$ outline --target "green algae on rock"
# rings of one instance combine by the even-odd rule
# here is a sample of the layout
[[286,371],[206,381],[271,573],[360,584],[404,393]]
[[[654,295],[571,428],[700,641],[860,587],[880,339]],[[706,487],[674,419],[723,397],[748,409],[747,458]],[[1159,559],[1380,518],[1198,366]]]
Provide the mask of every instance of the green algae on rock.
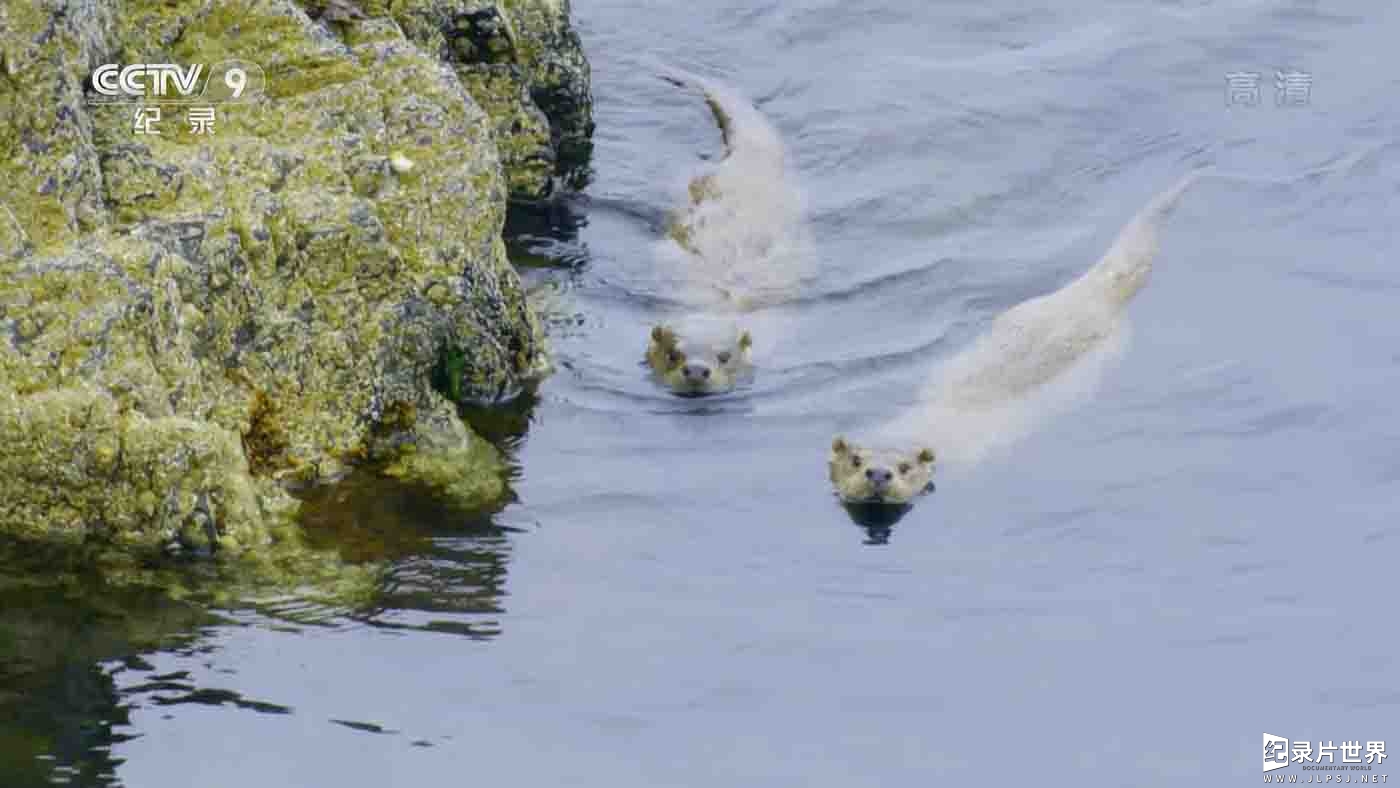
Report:
[[[508,195],[539,197],[559,172],[555,141],[587,136],[587,71],[576,50],[557,55],[572,66],[544,66],[552,41],[575,47],[565,5],[549,0],[496,4],[498,25],[474,55],[514,69],[483,109],[458,57],[424,44],[430,35],[414,9],[492,4],[336,1],[337,9],[282,0],[53,0],[0,6],[0,436],[0,533],[65,544],[97,541],[136,553],[183,546],[249,555],[289,542],[296,505],[279,483],[330,481],[361,461],[472,509],[506,497],[501,458],[457,419],[444,391],[460,404],[500,400],[526,389],[549,367],[542,332],[505,253],[501,232]],[[158,135],[134,135],[130,105],[89,105],[83,87],[92,69],[104,62],[212,63],[233,58],[257,62],[268,76],[266,94],[220,107],[213,135],[195,134],[172,106]],[[580,102],[572,119],[547,117],[532,103],[547,72]]]
[[467,428],[453,408],[442,402],[429,413],[416,412],[405,406],[382,417],[367,445],[368,457],[377,464],[382,474],[426,490],[434,497],[455,506],[460,511],[480,512],[497,508],[509,495],[503,458],[495,447]]
[[250,477],[237,435],[209,423],[173,416],[151,418],[137,411],[123,411],[117,400],[106,392],[77,385],[20,396],[0,388],[0,440],[7,448],[0,456],[0,529],[9,534],[52,542],[83,543],[97,530],[114,544],[156,551],[180,538],[182,530],[202,516],[219,523],[220,541],[232,548],[255,546],[269,539],[268,525],[279,520],[291,501],[285,494]]
[[556,188],[556,179],[569,188],[580,188],[588,181],[593,129],[590,69],[577,34],[571,25],[569,0],[388,0],[388,9],[410,40],[448,62],[475,99],[492,117],[513,200],[532,201],[549,197]]

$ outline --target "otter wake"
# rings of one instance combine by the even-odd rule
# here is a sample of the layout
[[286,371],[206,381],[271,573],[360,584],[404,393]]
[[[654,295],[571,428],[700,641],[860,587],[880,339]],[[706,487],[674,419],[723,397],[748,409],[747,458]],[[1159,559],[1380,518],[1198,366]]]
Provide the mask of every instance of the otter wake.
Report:
[[1159,230],[1188,188],[1209,170],[1195,170],[1148,203],[1120,232],[1107,253],[1089,270],[1060,290],[1023,302],[999,316],[979,340],[945,364],[922,389],[915,407],[876,430],[876,439],[903,445],[913,440],[931,443],[942,463],[971,464],[1027,434],[1042,419],[1089,396],[1110,364],[1120,356],[1129,341],[1124,309],[1147,281],[1159,249]]
[[712,171],[690,180],[685,208],[674,216],[670,238],[661,242],[657,255],[675,266],[683,285],[676,298],[690,307],[725,313],[745,312],[792,298],[809,258],[809,241],[801,220],[804,209],[802,195],[789,178],[788,154],[778,131],[754,105],[727,86],[668,66],[662,73],[669,82],[702,91],[722,134],[724,154]]

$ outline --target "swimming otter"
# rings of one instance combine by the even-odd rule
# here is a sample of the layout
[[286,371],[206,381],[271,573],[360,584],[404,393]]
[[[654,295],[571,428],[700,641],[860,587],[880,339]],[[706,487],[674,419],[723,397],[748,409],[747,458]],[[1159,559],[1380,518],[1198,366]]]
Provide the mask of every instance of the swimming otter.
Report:
[[905,505],[930,488],[936,453],[930,448],[920,448],[906,452],[888,449],[873,449],[854,446],[840,436],[833,440],[829,464],[829,475],[839,497],[846,504],[876,504]]
[[[750,333],[740,324],[742,315],[777,298],[790,297],[801,258],[800,197],[786,178],[786,153],[778,133],[757,108],[725,86],[669,68],[662,78],[678,86],[700,89],[721,133],[724,153],[712,171],[690,180],[685,207],[670,219],[667,245],[681,253],[679,300],[687,302],[688,315],[653,326],[646,358],[657,380],[676,393],[693,396],[728,391],[748,376],[734,373],[734,364],[749,372]],[[731,315],[731,329],[699,337],[695,332],[696,317]]]
[[660,382],[676,393],[685,396],[700,396],[732,390],[752,373],[749,349],[753,343],[748,331],[732,328],[721,333],[709,333],[693,329],[682,334],[670,325],[658,325],[653,328],[647,354],[647,362]]
[[[1076,362],[1114,343],[1126,305],[1146,283],[1158,248],[1158,230],[1184,193],[1208,168],[1195,170],[1152,200],[1122,229],[1109,250],[1092,268],[1060,290],[1022,302],[997,318],[983,337],[945,365],[928,384],[920,404],[879,431],[885,440],[902,441],[916,438],[959,460],[972,460],[1013,429],[1026,416],[1015,409],[1022,397],[1062,377]],[[902,452],[878,452],[860,447],[842,437],[835,438],[829,460],[829,473],[837,496],[847,503],[875,499],[896,504],[907,504],[923,490],[934,461],[933,449],[918,448]]]

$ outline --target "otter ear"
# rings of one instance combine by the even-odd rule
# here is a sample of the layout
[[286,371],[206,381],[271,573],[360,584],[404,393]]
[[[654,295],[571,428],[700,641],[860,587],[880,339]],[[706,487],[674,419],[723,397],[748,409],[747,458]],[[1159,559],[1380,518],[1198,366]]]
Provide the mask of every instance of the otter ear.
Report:
[[749,331],[743,330],[740,334],[738,341],[738,347],[742,350],[748,351],[753,343]]
[[837,455],[844,455],[850,451],[850,446],[844,438],[843,436],[836,436],[832,443],[832,452]]
[[918,462],[925,464],[934,464],[936,456],[934,451],[929,448],[923,448],[919,450],[916,458]]
[[652,341],[664,347],[675,345],[675,335],[673,330],[661,324],[657,324],[653,329],[651,333],[651,337]]

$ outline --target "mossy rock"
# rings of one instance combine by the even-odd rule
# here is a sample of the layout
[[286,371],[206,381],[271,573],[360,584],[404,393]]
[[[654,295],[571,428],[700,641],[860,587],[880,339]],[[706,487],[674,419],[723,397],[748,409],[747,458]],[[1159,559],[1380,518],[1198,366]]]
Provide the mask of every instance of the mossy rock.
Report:
[[591,72],[578,35],[570,23],[571,8],[567,0],[390,0],[386,8],[412,41],[450,63],[463,83],[496,122],[498,144],[508,176],[511,198],[520,201],[537,201],[552,196],[562,187],[581,189],[589,180],[594,124],[592,118]]
[[[500,238],[508,197],[555,175],[554,122],[533,105],[542,19],[567,27],[567,10],[549,2],[500,5],[497,27],[475,32],[493,78],[485,107],[463,81],[460,63],[431,46],[421,23],[406,37],[399,20],[421,20],[411,3],[364,2],[350,21],[292,0],[84,0],[0,5],[0,440],[0,533],[28,540],[101,547],[136,555],[181,548],[257,560],[273,544],[293,544],[295,505],[283,485],[326,482],[361,462],[468,507],[488,506],[506,497],[500,456],[454,417],[454,404],[496,401],[527,389],[549,368],[542,332]],[[94,66],[106,62],[213,63],[233,58],[257,62],[268,76],[266,94],[219,107],[213,135],[195,135],[177,106],[167,106],[159,135],[134,135],[130,106],[88,104],[83,87]]]

